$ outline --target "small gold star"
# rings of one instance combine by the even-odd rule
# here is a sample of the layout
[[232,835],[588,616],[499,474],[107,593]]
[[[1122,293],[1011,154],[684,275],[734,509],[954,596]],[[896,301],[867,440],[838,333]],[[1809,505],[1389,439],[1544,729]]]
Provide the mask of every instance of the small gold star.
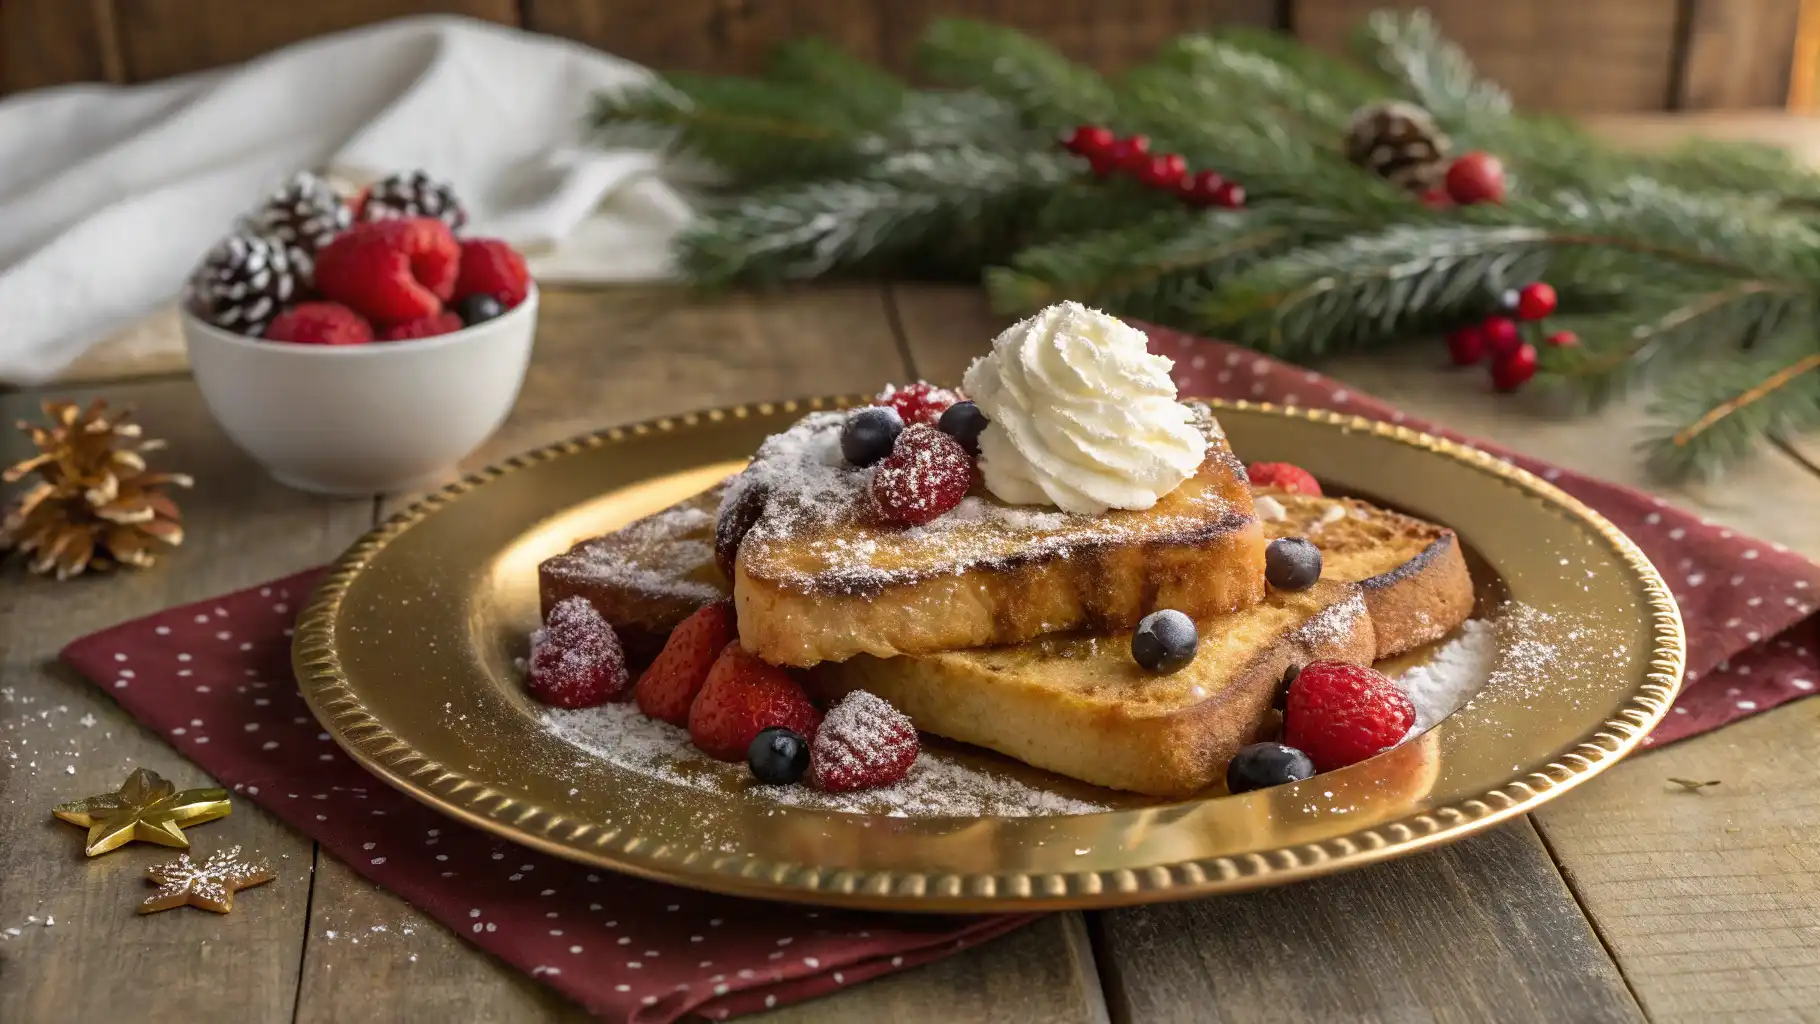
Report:
[[218,787],[177,791],[172,783],[146,768],[135,769],[118,791],[56,806],[53,814],[65,821],[89,828],[85,851],[91,858],[137,840],[180,848],[190,845],[180,828],[226,816],[231,810],[228,792]]
[[270,882],[277,876],[266,861],[260,860],[240,861],[241,846],[213,853],[199,866],[186,854],[173,861],[148,868],[148,878],[160,886],[159,890],[142,902],[138,913],[147,914],[187,905],[223,914],[231,912],[234,892]]

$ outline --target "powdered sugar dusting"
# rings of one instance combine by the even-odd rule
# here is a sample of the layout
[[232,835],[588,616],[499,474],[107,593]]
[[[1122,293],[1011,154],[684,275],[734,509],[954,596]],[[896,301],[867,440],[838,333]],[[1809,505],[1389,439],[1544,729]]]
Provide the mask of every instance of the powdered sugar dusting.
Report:
[[1498,652],[1496,632],[1488,620],[1467,620],[1450,640],[1435,650],[1428,661],[1398,675],[1395,680],[1410,698],[1416,713],[1415,721],[1406,739],[1423,733],[1464,705],[1490,678]]
[[698,577],[706,568],[714,565],[713,538],[715,518],[706,507],[689,502],[638,520],[612,535],[613,544],[582,544],[563,557],[564,569],[582,578],[652,596],[664,596],[705,603],[725,596],[722,587]]

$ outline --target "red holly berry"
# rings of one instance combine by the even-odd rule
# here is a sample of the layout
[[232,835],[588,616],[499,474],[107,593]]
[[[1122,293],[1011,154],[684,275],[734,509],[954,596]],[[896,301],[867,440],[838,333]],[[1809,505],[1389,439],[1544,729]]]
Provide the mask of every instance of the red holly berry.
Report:
[[1504,173],[1500,160],[1484,151],[1471,151],[1456,159],[1445,174],[1446,193],[1458,204],[1467,205],[1479,202],[1501,202],[1505,191]]
[[1447,335],[1446,341],[1452,360],[1456,365],[1465,366],[1476,364],[1484,358],[1486,347],[1484,335],[1478,325],[1470,325],[1458,329]]
[[1498,391],[1507,392],[1515,391],[1530,380],[1536,374],[1538,363],[1537,351],[1533,345],[1523,343],[1513,350],[1494,359],[1491,369],[1492,382]]
[[1321,496],[1323,492],[1317,479],[1302,467],[1287,462],[1256,462],[1247,466],[1247,476],[1253,488],[1271,488],[1313,496]]
[[892,407],[906,425],[917,423],[934,425],[946,409],[960,399],[956,392],[934,386],[925,381],[919,381],[901,388],[890,384],[875,398],[873,404]]
[[1387,677],[1371,668],[1324,660],[1306,664],[1289,688],[1284,715],[1284,743],[1308,754],[1319,771],[1331,771],[1369,758],[1400,743],[1415,721],[1414,707],[1405,693]]
[[1493,358],[1498,358],[1514,350],[1522,341],[1515,321],[1503,316],[1492,316],[1483,321],[1479,328],[1486,352]]
[[1102,126],[1083,124],[1075,128],[1070,136],[1063,144],[1068,151],[1091,160],[1097,159],[1105,154],[1117,139],[1110,129]]
[[509,243],[496,239],[480,238],[464,240],[460,246],[460,266],[459,277],[454,286],[453,298],[458,299],[477,294],[493,295],[506,309],[516,307],[529,292],[530,277],[524,258]]
[[1535,282],[1526,286],[1520,291],[1516,315],[1518,319],[1526,321],[1539,320],[1551,314],[1556,309],[1557,301],[1556,289],[1544,282]]
[[1148,163],[1150,141],[1147,136],[1139,134],[1116,140],[1106,152],[1113,168],[1134,175],[1140,173]]
[[907,426],[899,436],[892,452],[874,466],[870,487],[873,503],[884,519],[906,527],[928,523],[956,507],[965,496],[972,483],[973,463],[964,446],[953,437],[925,424],[918,423]]
[[634,693],[638,707],[647,716],[686,727],[692,705],[703,686],[712,667],[728,644],[737,638],[736,621],[731,601],[723,600],[708,604],[685,619],[673,629],[662,650],[635,682]]
[[1224,181],[1214,190],[1213,199],[1214,205],[1222,208],[1235,209],[1244,207],[1246,202],[1246,192],[1243,186],[1235,182],[1229,181]]
[[1179,188],[1187,174],[1187,166],[1184,156],[1172,153],[1154,156],[1150,158],[1138,175],[1139,181],[1147,187],[1163,190],[1173,190]]
[[1545,340],[1547,345],[1558,348],[1568,348],[1580,346],[1580,341],[1574,332],[1562,330],[1549,334]]
[[804,737],[814,737],[822,718],[799,685],[784,669],[770,665],[742,649],[736,640],[725,647],[709,671],[689,710],[688,724],[691,740],[701,751],[721,761],[744,761],[753,738],[763,729],[775,726],[788,727]]
[[865,690],[854,690],[829,711],[811,744],[808,783],[826,792],[844,792],[890,785],[906,778],[920,751],[920,742],[912,721],[887,702]]
[[1215,205],[1217,191],[1224,183],[1224,178],[1217,172],[1210,170],[1204,170],[1185,178],[1178,187],[1181,198],[1191,206],[1200,207]]
[[590,707],[625,696],[630,683],[621,644],[612,628],[587,599],[575,595],[554,605],[543,627],[534,634],[526,688],[543,703],[564,708]]
[[448,311],[444,311],[433,316],[397,324],[386,329],[380,336],[381,340],[393,341],[414,339],[441,335],[461,330],[466,326],[459,315]]
[[319,345],[355,345],[374,341],[372,326],[355,311],[342,304],[331,302],[304,302],[284,310],[267,327],[262,335],[266,340]]

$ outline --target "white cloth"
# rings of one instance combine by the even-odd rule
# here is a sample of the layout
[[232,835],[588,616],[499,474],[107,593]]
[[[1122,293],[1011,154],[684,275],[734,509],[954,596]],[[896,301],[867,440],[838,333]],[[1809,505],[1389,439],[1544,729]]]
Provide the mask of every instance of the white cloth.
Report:
[[594,93],[648,80],[646,69],[575,43],[457,17],[434,16],[399,20],[297,44],[237,67],[138,86],[77,85],[23,93],[0,102],[0,381],[35,383],[51,378],[95,341],[171,301],[200,257],[247,211],[298,169],[316,169],[358,185],[397,170],[422,168],[453,185],[471,213],[468,234],[504,238],[525,250],[541,280],[604,281],[666,277],[668,240],[690,216],[685,199],[664,179],[662,162],[652,151],[598,149],[585,141],[585,115]]

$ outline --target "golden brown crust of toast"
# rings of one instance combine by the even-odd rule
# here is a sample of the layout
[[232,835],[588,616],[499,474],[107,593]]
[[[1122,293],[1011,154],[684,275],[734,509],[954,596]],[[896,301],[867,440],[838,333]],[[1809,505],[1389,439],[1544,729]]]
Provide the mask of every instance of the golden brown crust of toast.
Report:
[[676,625],[703,605],[726,596],[730,588],[713,561],[715,518],[724,490],[724,483],[606,535],[581,542],[567,552],[544,561],[539,568],[540,600],[543,616],[560,600],[579,595],[586,598],[616,630],[630,664],[640,666],[655,658]]
[[1130,658],[1128,637],[1049,637],[1015,647],[885,659],[863,656],[841,663],[823,663],[804,675],[811,694],[829,700],[853,689],[867,689],[901,709],[924,731],[991,749],[1033,765],[1102,786],[1164,797],[1186,797],[1218,781],[1237,748],[1257,738],[1285,669],[1321,658],[1370,665],[1377,649],[1373,628],[1360,587],[1325,579],[1309,590],[1296,594],[1272,593],[1263,603],[1207,621],[1196,661],[1171,676],[1144,673]]
[[[1475,599],[1473,584],[1456,534],[1450,529],[1353,499],[1310,496],[1261,487],[1257,492],[1266,534],[1271,539],[1289,536],[1306,537],[1323,551],[1323,577],[1356,582],[1361,586],[1376,629],[1379,660],[1400,654],[1445,636],[1471,614]],[[1270,517],[1270,503],[1260,500],[1267,497],[1284,509],[1283,518]]]
[[771,663],[802,667],[864,654],[883,657],[1017,643],[1049,633],[1085,629],[1108,632],[1131,629],[1149,611],[1171,606],[1200,619],[1249,606],[1262,597],[1263,537],[1239,463],[1210,415],[1202,418],[1210,446],[1198,474],[1147,510],[1075,517],[1049,510],[1009,507],[977,492],[936,522],[910,531],[876,522],[865,501],[865,472],[839,467],[836,451],[842,414],[815,414],[762,448],[749,473],[736,480],[725,504],[737,501],[741,487],[762,487],[771,498],[738,549],[734,588],[742,645]]

